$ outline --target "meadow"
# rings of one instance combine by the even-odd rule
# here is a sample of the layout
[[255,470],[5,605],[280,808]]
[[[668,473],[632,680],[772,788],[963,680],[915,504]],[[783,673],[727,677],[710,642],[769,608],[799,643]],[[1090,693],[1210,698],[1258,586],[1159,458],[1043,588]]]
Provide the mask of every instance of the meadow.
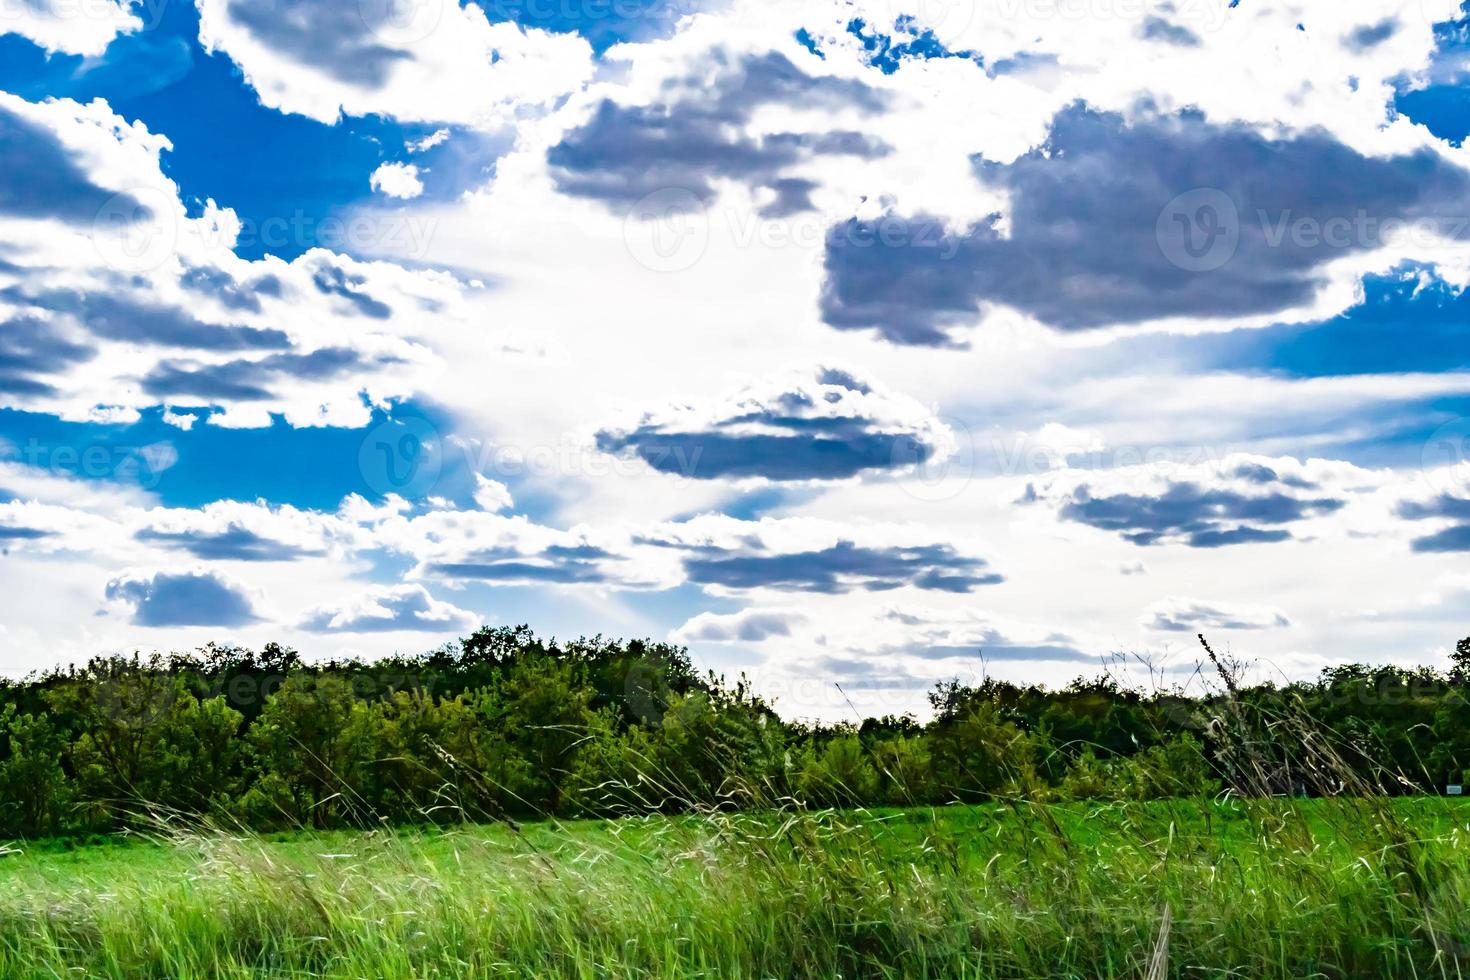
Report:
[[1470,970],[1470,801],[1437,793],[1463,778],[1470,755],[1470,638],[1462,642],[1450,673],[1344,665],[1309,683],[1242,685],[1238,668],[1201,641],[1209,688],[1137,690],[1103,677],[1051,689],[994,683],[937,685],[928,722],[892,717],[821,727],[783,719],[744,683],[697,675],[681,648],[595,639],[547,645],[523,629],[497,629],[415,658],[312,664],[285,650],[208,649],[190,657],[105,658],[0,688],[0,954],[0,978],[411,977],[1122,977],[1458,977]]
[[1445,799],[1237,799],[1226,797],[1134,803],[1041,803],[1016,800],[973,806],[862,810],[787,810],[263,835],[201,828],[115,836],[105,843],[43,841],[13,846],[0,859],[0,975],[7,977],[991,977],[1458,977],[1470,967],[1470,803]]

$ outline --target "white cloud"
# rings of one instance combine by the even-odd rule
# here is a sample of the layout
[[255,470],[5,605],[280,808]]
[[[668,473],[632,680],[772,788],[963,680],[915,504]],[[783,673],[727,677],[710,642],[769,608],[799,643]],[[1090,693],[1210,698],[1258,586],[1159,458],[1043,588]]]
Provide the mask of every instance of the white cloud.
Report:
[[148,0],[142,4],[126,0],[5,0],[0,5],[0,34],[14,33],[28,38],[48,51],[96,57],[101,54],[117,35],[135,32],[146,25],[134,11],[140,11],[149,18],[148,27],[153,27],[161,13],[160,4],[167,0]]
[[310,632],[326,633],[429,632],[450,634],[468,632],[479,624],[475,614],[434,598],[427,590],[416,584],[369,589],[349,602],[321,607],[310,611],[301,626]]
[[405,121],[452,122],[487,129],[508,125],[522,112],[545,108],[582,85],[592,73],[591,47],[577,35],[523,29],[509,20],[491,24],[481,7],[452,0],[432,0],[411,5],[407,19],[397,5],[381,0],[342,4],[326,0],[303,0],[284,8],[267,0],[200,0],[200,40],[207,50],[223,52],[236,63],[265,106],[331,123],[341,115],[381,114]]
[[420,196],[424,189],[417,166],[413,164],[393,163],[383,163],[370,176],[370,187],[388,196],[400,199],[410,199]]
[[[0,242],[11,262],[0,270],[0,331],[14,355],[3,377],[4,404],[80,421],[132,422],[143,408],[163,407],[175,425],[192,409],[212,410],[211,423],[235,427],[268,425],[274,412],[296,426],[364,425],[372,408],[419,392],[442,368],[429,336],[463,316],[465,286],[444,272],[412,271],[390,262],[360,262],[318,247],[287,263],[271,256],[254,262],[237,258],[232,249],[244,234],[293,234],[284,218],[279,227],[245,229],[235,214],[209,202],[200,216],[190,218],[158,160],[169,141],[117,116],[100,100],[84,106],[66,99],[34,104],[0,93],[0,112],[10,115],[22,160],[61,175],[0,209]],[[344,236],[412,237],[425,232],[411,217],[344,225]]]
[[1274,608],[1244,604],[1225,603],[1170,596],[1158,601],[1147,608],[1140,619],[1140,626],[1147,630],[1162,632],[1207,633],[1214,630],[1257,630],[1288,627],[1292,624],[1284,613]]
[[418,140],[410,141],[406,146],[409,152],[418,153],[425,152],[447,141],[450,135],[449,130],[445,128],[439,128],[429,135]]
[[474,494],[475,503],[482,510],[489,513],[493,513],[508,509],[513,505],[514,501],[509,489],[501,482],[489,479],[479,474],[475,475],[476,484]]
[[751,609],[729,614],[701,613],[670,633],[670,641],[681,644],[704,643],[757,643],[777,637],[790,637],[793,626],[807,623],[807,617],[798,611],[773,609]]
[[731,396],[646,410],[633,420],[608,426],[596,434],[599,449],[641,459],[657,471],[695,479],[810,481],[841,479],[872,473],[904,473],[920,465],[943,463],[954,451],[954,435],[931,409],[908,397],[883,388],[859,374],[831,366],[808,370],[795,370],[747,385]]
[[106,588],[107,601],[131,609],[132,625],[146,628],[203,627],[239,627],[258,621],[257,600],[246,587],[216,571],[201,567],[173,572],[130,571],[109,581]]
[[[1164,590],[1205,597],[1216,622],[1255,622],[1239,610],[1290,610],[1293,628],[1233,632],[1240,647],[1300,677],[1331,658],[1374,659],[1382,650],[1437,651],[1445,623],[1343,615],[1413,599],[1464,556],[1413,550],[1413,542],[1459,526],[1447,512],[1410,521],[1398,513],[1419,473],[1313,460],[1414,430],[1427,403],[1450,404],[1470,390],[1464,372],[1310,378],[1215,370],[1172,336],[1331,317],[1362,299],[1361,277],[1410,257],[1433,259],[1438,276],[1465,282],[1470,262],[1458,241],[1388,244],[1321,268],[1320,283],[1280,312],[1143,319],[1065,336],[1020,302],[968,311],[962,272],[952,335],[969,349],[900,348],[867,331],[836,331],[824,318],[828,230],[850,219],[926,214],[953,232],[998,213],[1000,233],[1015,235],[1023,198],[988,166],[1046,152],[1056,114],[1080,100],[1130,126],[1195,105],[1212,124],[1288,141],[1319,130],[1372,161],[1423,150],[1457,164],[1465,155],[1389,109],[1396,78],[1432,73],[1430,21],[1457,7],[1447,0],[1369,2],[1071,4],[994,1],[908,5],[945,45],[983,59],[907,57],[885,75],[848,21],[910,41],[888,0],[745,0],[693,17],[666,40],[618,46],[596,63],[583,39],[490,23],[475,5],[419,5],[435,17],[401,24],[322,3],[203,2],[201,37],[238,65],[267,107],[324,120],[372,114],[427,124],[404,151],[454,153],[461,131],[509,148],[486,183],[461,197],[380,198],[359,210],[367,236],[290,261],[238,259],[230,245],[268,232],[213,204],[192,219],[158,163],[167,140],[97,104],[31,103],[0,95],[0,107],[52,134],[82,176],[59,216],[0,214],[1,342],[30,366],[0,369],[4,405],[80,420],[127,422],[153,407],[182,429],[213,405],[211,425],[364,425],[373,407],[428,394],[446,414],[444,446],[473,455],[478,510],[353,499],[327,513],[247,502],[164,508],[140,486],[56,479],[0,462],[0,528],[12,528],[0,580],[16,611],[10,634],[49,659],[130,647],[137,631],[121,616],[92,616],[113,580],[132,595],[203,567],[226,575],[273,616],[224,631],[245,642],[293,638],[314,652],[333,642],[301,624],[435,623],[474,611],[516,617],[526,596],[548,596],[544,632],[583,626],[688,640],[704,666],[747,669],[789,709],[850,718],[834,679],[865,709],[922,710],[924,685],[954,674],[1062,683],[1116,649],[1152,653],[1189,638],[1149,629],[1139,610],[1201,618],[1190,604],[1152,610]],[[715,112],[717,144],[761,150],[753,173],[721,159],[706,206],[681,223],[630,220],[626,204],[566,192],[546,154],[595,118],[604,101],[660,119]],[[944,447],[913,470],[830,480],[687,479],[596,450],[596,434],[638,432],[662,438],[771,437],[805,425]],[[823,98],[762,97],[720,106],[732,69],[775,52]],[[1117,241],[1111,226],[1060,221],[1094,263],[1075,277],[1106,290]],[[703,233],[703,253],[677,272],[650,266],[647,245],[687,227]],[[774,372],[783,364],[844,364],[872,393]],[[847,132],[881,141],[887,152],[813,152],[813,142]],[[782,193],[751,176],[800,181],[811,207],[779,216]],[[350,633],[351,648],[372,655],[402,648],[402,632]],[[1259,483],[1211,463],[1243,452],[1278,478]],[[144,635],[173,645],[220,637],[218,629],[182,626]],[[1039,275],[1032,308],[1065,286]],[[1397,26],[1374,44],[1352,39],[1389,19]],[[624,594],[681,587],[665,605]],[[62,306],[58,296],[103,297],[114,305]],[[1260,543],[1205,549],[1247,529]],[[794,40],[799,27],[815,36],[822,58]],[[785,396],[812,400],[778,421]],[[679,170],[658,158],[634,176]],[[103,211],[114,194],[144,207]],[[872,97],[829,98],[860,83]],[[503,586],[527,587],[499,609]],[[880,267],[866,285],[897,280]]]

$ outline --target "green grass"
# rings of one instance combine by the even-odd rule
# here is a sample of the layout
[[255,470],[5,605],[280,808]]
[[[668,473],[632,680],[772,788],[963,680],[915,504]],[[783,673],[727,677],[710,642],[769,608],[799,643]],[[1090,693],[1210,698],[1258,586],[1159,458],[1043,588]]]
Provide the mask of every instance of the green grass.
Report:
[[1470,973],[1470,806],[1439,800],[1015,805],[851,813],[770,813],[425,830],[256,836],[191,833],[76,847],[40,843],[0,857],[0,975],[4,977],[461,977],[488,976],[652,977],[920,976],[951,977],[1450,977]]

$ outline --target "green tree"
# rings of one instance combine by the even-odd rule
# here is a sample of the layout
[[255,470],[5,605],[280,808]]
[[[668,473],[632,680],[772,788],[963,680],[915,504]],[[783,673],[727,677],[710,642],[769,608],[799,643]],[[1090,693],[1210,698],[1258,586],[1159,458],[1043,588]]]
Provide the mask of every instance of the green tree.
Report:
[[115,658],[95,661],[67,681],[45,693],[53,712],[69,720],[75,736],[67,751],[82,809],[100,824],[112,824],[142,810],[164,815],[206,812],[233,793],[240,777],[238,734],[242,717],[217,697],[201,702],[188,689],[183,678],[157,659],[148,660]]
[[803,754],[798,780],[798,791],[804,800],[821,806],[856,806],[875,801],[879,780],[879,775],[868,752],[854,731],[844,728],[834,737],[826,738],[821,745],[810,745]]
[[63,814],[73,795],[60,762],[67,740],[46,715],[20,714],[15,704],[7,704],[0,711],[0,739],[4,744],[3,760],[0,764],[0,825],[6,834],[30,837],[56,834],[61,830]]
[[269,700],[248,732],[248,745],[260,777],[244,801],[244,810],[257,819],[293,825],[327,827],[346,823],[367,823],[378,815],[369,802],[376,794],[370,787],[373,763],[381,757],[380,717],[368,705],[356,698],[347,679],[336,675],[315,676],[301,671],[291,673]]

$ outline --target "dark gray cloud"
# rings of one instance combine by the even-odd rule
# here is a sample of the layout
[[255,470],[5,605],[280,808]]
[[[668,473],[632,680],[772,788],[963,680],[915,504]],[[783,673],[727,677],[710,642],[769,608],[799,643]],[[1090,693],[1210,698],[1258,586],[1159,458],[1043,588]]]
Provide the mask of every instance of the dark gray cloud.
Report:
[[1059,509],[1059,517],[1120,534],[1127,541],[1142,546],[1176,542],[1197,548],[1213,548],[1237,544],[1278,542],[1290,539],[1289,524],[1334,512],[1344,507],[1346,500],[1329,496],[1294,496],[1281,491],[1249,495],[1230,488],[1207,488],[1191,482],[1171,482],[1163,493],[1152,495],[1119,494],[1095,497],[1087,485],[1076,488]]
[[53,532],[45,530],[23,526],[0,525],[0,541],[17,541],[36,540],[47,537],[52,536]]
[[126,224],[150,218],[148,209],[129,195],[118,195],[92,181],[51,131],[5,108],[0,108],[0,175],[0,213],[28,219],[54,218],[75,225],[90,225],[100,220]]
[[1055,116],[1048,141],[1009,164],[977,163],[983,182],[1007,193],[1010,203],[1007,235],[992,218],[954,235],[930,215],[896,216],[839,224],[828,233],[821,309],[826,322],[841,329],[873,329],[894,343],[955,345],[954,326],[975,321],[985,303],[1015,308],[1061,330],[1081,330],[1172,317],[1227,317],[1275,313],[1307,304],[1324,283],[1327,263],[1382,244],[1385,221],[1433,221],[1443,233],[1465,238],[1466,172],[1429,150],[1391,158],[1366,158],[1321,130],[1273,140],[1244,125],[1213,125],[1196,113],[1134,120],[1074,105]]
[[[0,525],[0,556],[8,556],[12,545],[17,543],[37,540],[53,536],[54,532],[32,527],[12,525]],[[6,499],[4,492],[0,490],[0,502]]]
[[1070,645],[1065,636],[1053,641],[1034,644],[1015,643],[999,637],[997,642],[978,641],[973,645],[933,645],[916,648],[906,652],[924,659],[937,660],[968,657],[993,662],[1062,662],[1098,664],[1099,657],[1086,653]]
[[1470,551],[1470,523],[1453,526],[1432,534],[1415,539],[1412,545],[1414,551],[1424,553],[1455,552]]
[[100,338],[124,342],[182,347],[213,352],[287,349],[291,339],[281,330],[235,325],[220,325],[202,322],[183,309],[97,292],[51,291],[33,294],[11,287],[0,292],[0,299],[71,316],[92,334]]
[[780,216],[808,208],[811,185],[782,175],[787,168],[815,155],[881,156],[889,150],[881,141],[858,132],[839,131],[820,134],[780,133],[755,138],[742,133],[755,112],[766,104],[851,107],[875,111],[884,103],[879,93],[858,81],[807,75],[781,54],[774,52],[725,65],[713,82],[685,78],[669,84],[666,100],[647,106],[624,106],[604,99],[589,121],[548,151],[547,159],[560,192],[616,204],[631,204],[655,192],[674,189],[690,192],[703,203],[714,198],[713,180],[728,178],[771,189],[777,196],[767,210]]
[[289,561],[323,554],[318,550],[312,550],[263,537],[240,525],[232,525],[225,530],[218,532],[188,531],[172,532],[146,528],[134,535],[138,540],[178,548],[205,560],[270,561]]
[[842,370],[824,369],[811,376],[763,390],[748,390],[715,410],[701,413],[689,408],[663,417],[646,416],[637,426],[621,429],[611,428],[598,431],[595,442],[601,452],[636,456],[658,471],[696,479],[761,477],[776,481],[845,479],[867,471],[900,470],[924,463],[938,453],[942,428],[916,406],[902,404],[889,396],[875,394],[870,386]]
[[506,583],[591,584],[615,581],[615,577],[603,563],[617,557],[602,548],[586,544],[572,546],[554,545],[532,555],[508,548],[483,549],[471,552],[453,562],[430,563],[426,568],[427,573],[450,578]]
[[814,181],[798,178],[781,178],[772,181],[767,185],[776,197],[759,211],[762,218],[777,219],[787,217],[812,209],[813,205],[809,195],[820,186]]
[[1354,51],[1361,52],[1373,48],[1392,37],[1398,30],[1399,24],[1396,18],[1390,17],[1376,24],[1359,26],[1349,33],[1347,37],[1347,44]]
[[182,275],[180,282],[183,287],[203,295],[211,296],[228,309],[258,313],[262,311],[259,295],[278,297],[281,293],[281,283],[277,277],[270,275],[265,276],[249,284],[241,284],[233,276],[221,269],[208,267],[191,267]]
[[363,276],[350,275],[336,266],[325,265],[313,274],[313,283],[320,292],[348,300],[358,313],[376,319],[387,319],[393,312],[389,306],[360,290],[366,280]]
[[1148,16],[1142,23],[1140,33],[1144,39],[1151,40],[1183,47],[1198,47],[1201,43],[1200,38],[1192,31],[1185,27],[1174,24],[1164,18],[1156,16]]
[[46,395],[55,393],[55,387],[42,378],[64,374],[71,366],[91,359],[96,353],[94,348],[71,342],[62,336],[56,327],[33,317],[18,317],[0,323],[0,391],[20,395]]
[[393,7],[391,0],[364,0],[360,2],[338,2],[334,0],[233,0],[228,6],[229,17],[270,49],[305,64],[309,64],[346,83],[375,88],[383,86],[396,61],[413,58],[410,53],[383,45],[372,29],[388,17]]
[[263,401],[273,397],[272,391],[256,383],[244,380],[237,376],[234,367],[249,362],[234,362],[218,365],[194,365],[166,362],[156,366],[142,380],[143,389],[149,394],[161,398],[193,397],[237,401]]
[[1164,600],[1145,613],[1144,627],[1154,631],[1196,633],[1212,630],[1255,630],[1288,627],[1290,620],[1283,614],[1273,610],[1246,610],[1186,600]]
[[1436,553],[1470,551],[1470,498],[1464,498],[1445,493],[1426,501],[1412,501],[1401,504],[1398,509],[1399,516],[1411,521],[1446,519],[1458,522],[1436,532],[1416,538],[1411,546],[1414,551],[1424,553]]
[[108,601],[120,601],[133,605],[132,621],[135,625],[149,627],[193,626],[244,626],[259,620],[248,597],[232,585],[211,572],[158,573],[150,577],[124,577],[112,580],[105,589]]
[[162,398],[186,396],[237,401],[259,401],[275,397],[275,387],[295,381],[323,381],[358,370],[385,366],[396,362],[391,358],[376,358],[368,361],[355,351],[347,348],[324,348],[305,354],[285,353],[273,354],[258,360],[240,360],[208,365],[174,361],[161,362],[142,379],[143,389],[151,395]]
[[826,549],[792,553],[729,554],[714,548],[684,559],[684,567],[690,582],[734,589],[764,588],[834,594],[857,590],[878,591],[894,589],[909,585],[923,589],[959,593],[1003,581],[1003,577],[989,570],[985,560],[960,554],[950,546],[938,544],[909,547],[867,547],[844,541]]

